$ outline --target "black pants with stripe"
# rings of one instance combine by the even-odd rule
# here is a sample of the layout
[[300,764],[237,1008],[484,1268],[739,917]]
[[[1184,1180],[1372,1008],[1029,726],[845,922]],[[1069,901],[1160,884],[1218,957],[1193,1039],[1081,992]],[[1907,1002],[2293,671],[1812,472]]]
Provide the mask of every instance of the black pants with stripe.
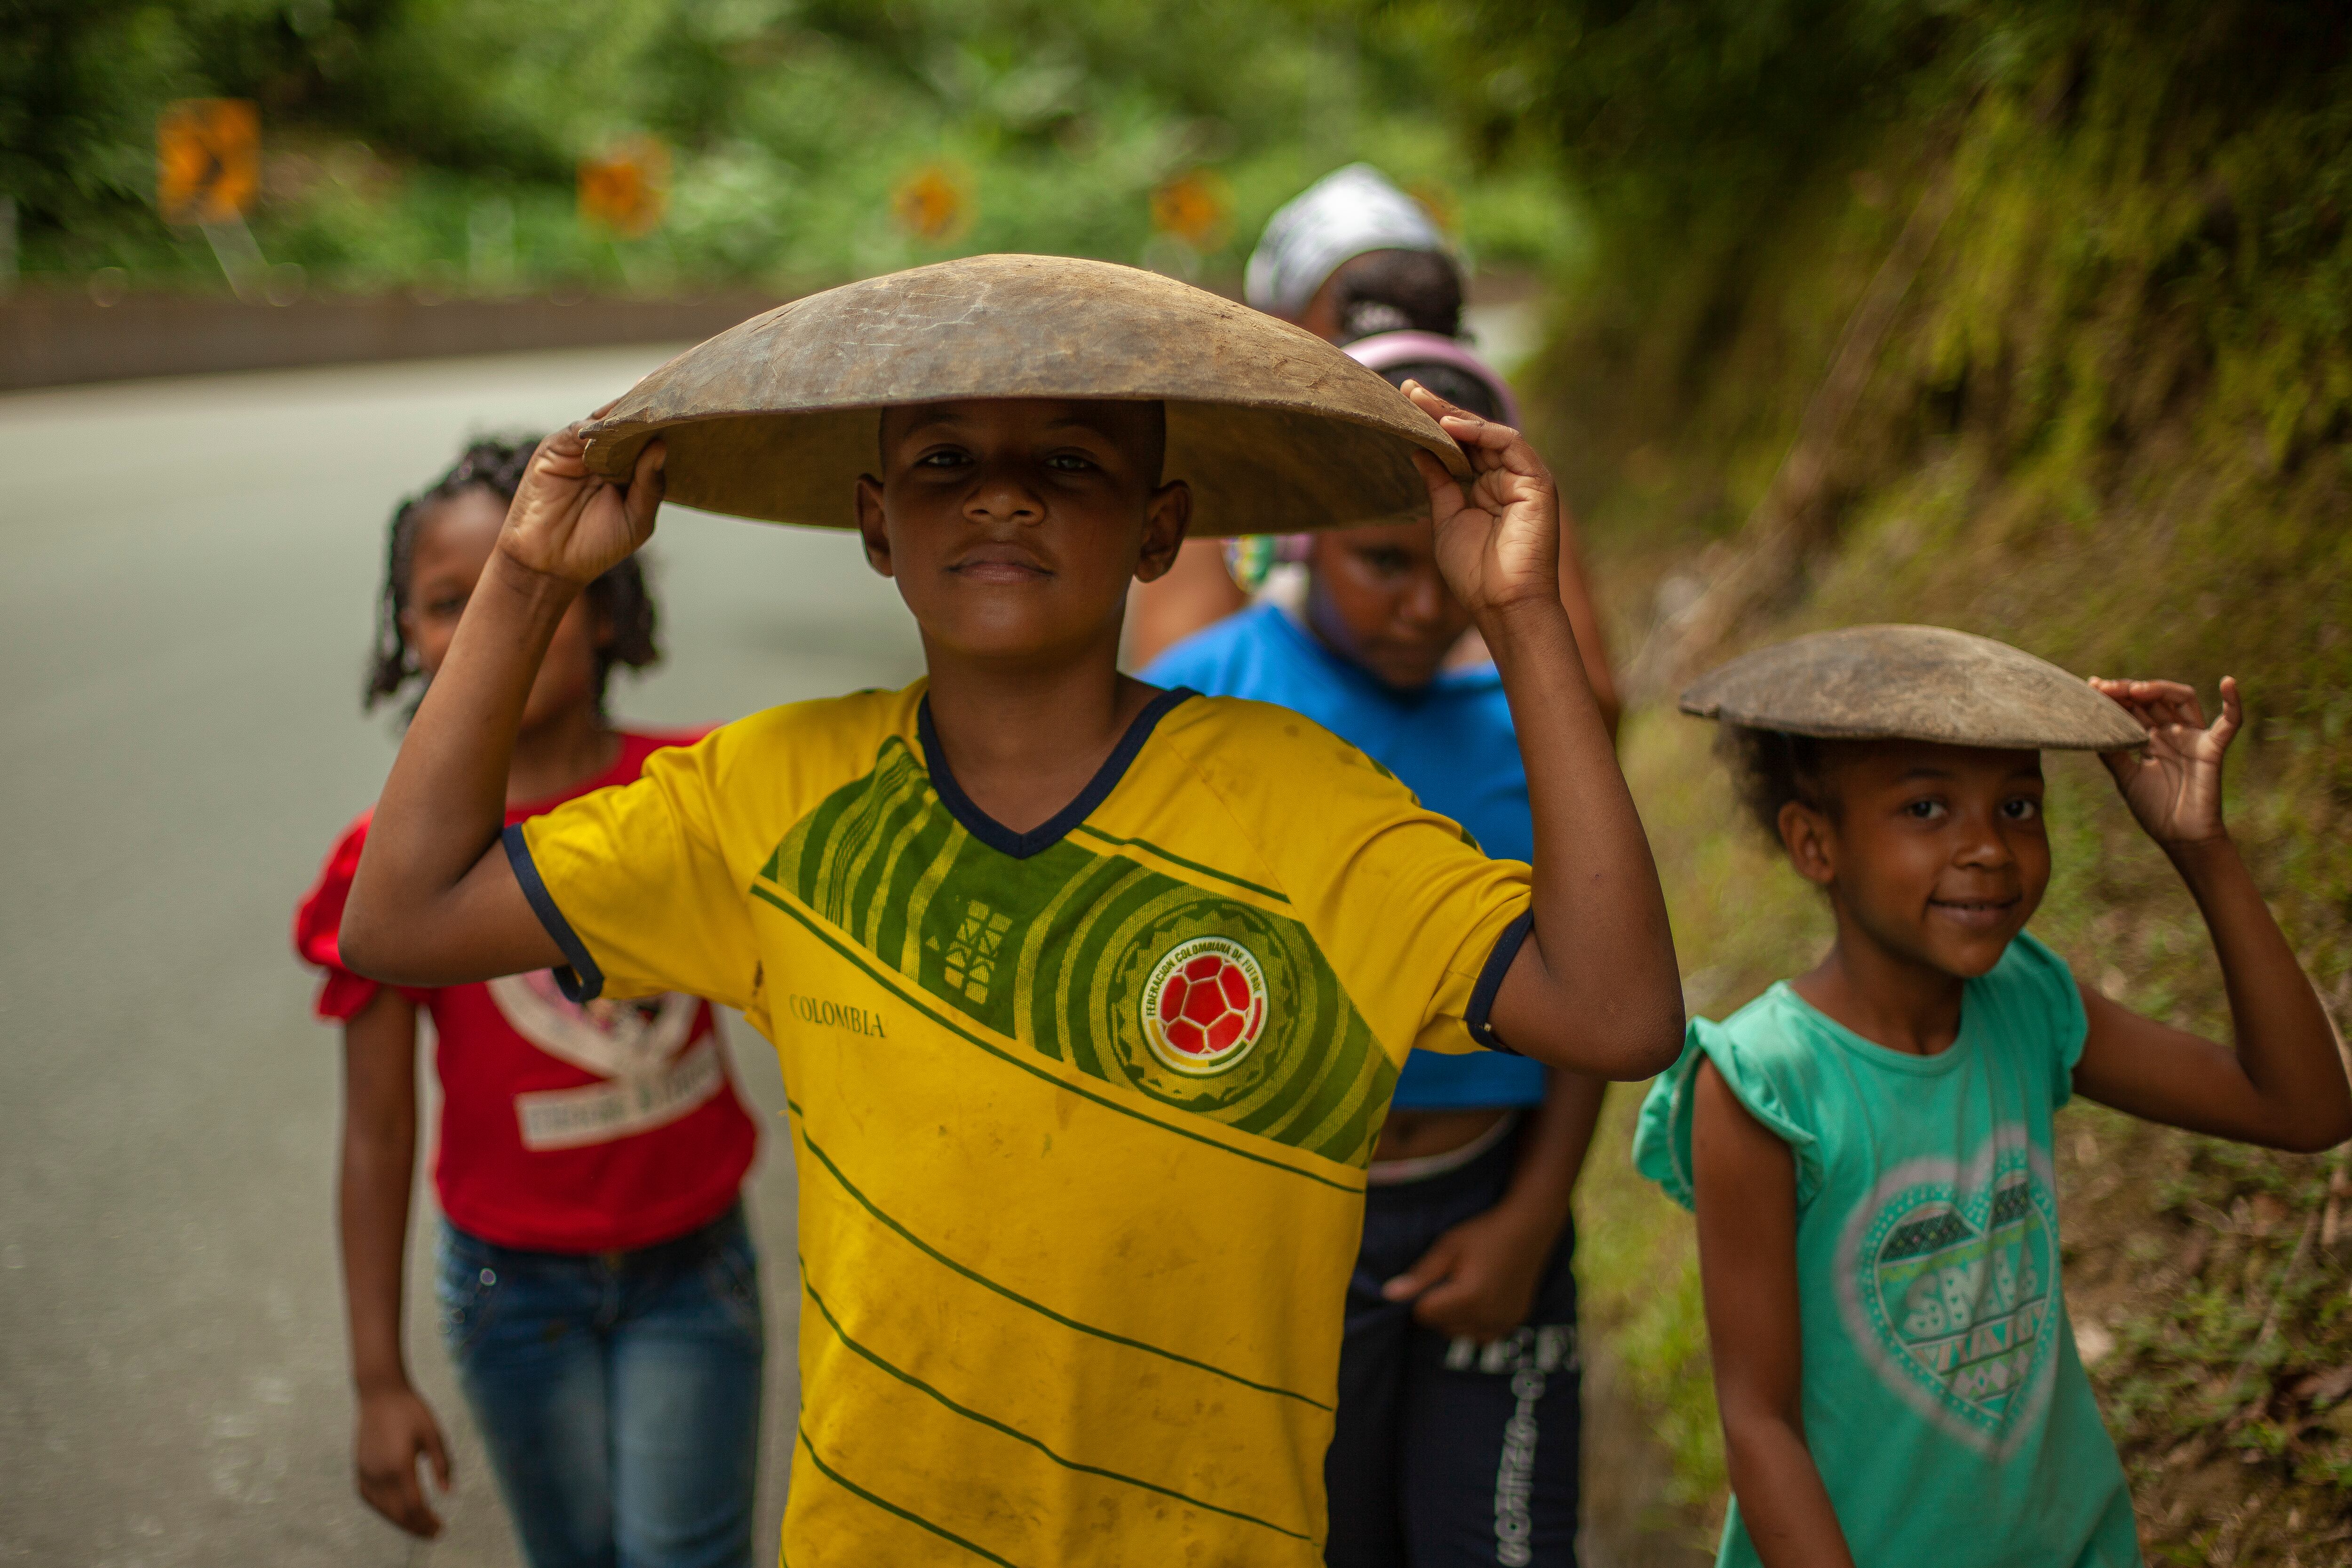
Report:
[[1450,1338],[1413,1323],[1410,1304],[1384,1301],[1380,1287],[1418,1260],[1439,1234],[1500,1202],[1517,1158],[1516,1135],[1460,1169],[1417,1183],[1369,1189],[1364,1238],[1348,1295],[1335,1438],[1326,1461],[1331,1526],[1326,1560],[1331,1568],[1454,1568],[1492,1563],[1515,1568],[1573,1568],[1578,1520],[1580,1414],[1572,1226],[1563,1232],[1548,1263],[1527,1324],[1488,1347]]

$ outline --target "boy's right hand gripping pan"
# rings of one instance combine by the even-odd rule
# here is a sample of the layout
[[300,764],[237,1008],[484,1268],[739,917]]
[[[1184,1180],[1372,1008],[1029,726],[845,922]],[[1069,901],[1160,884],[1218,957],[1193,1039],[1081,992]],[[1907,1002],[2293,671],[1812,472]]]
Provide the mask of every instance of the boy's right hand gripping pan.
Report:
[[657,434],[667,442],[667,500],[758,521],[854,528],[856,479],[878,468],[878,411],[891,405],[1011,397],[1163,400],[1169,412],[1166,478],[1192,484],[1195,538],[1343,525],[1427,516],[1427,489],[1410,455],[1419,446],[1466,480],[1470,467],[1452,438],[1383,379],[1312,333],[1190,285],[1131,267],[1060,258],[1001,254],[949,261],[833,289],[761,314],[693,348],[650,374],[584,431],[592,472],[625,479],[642,446]]
[[1683,692],[1679,703],[1685,712],[1751,728],[1822,738],[1912,740],[2000,749],[2121,751],[2146,744],[2147,732],[2121,706],[2060,668],[1998,641],[1937,626],[1879,624],[1818,633],[1758,649],[1712,671]]

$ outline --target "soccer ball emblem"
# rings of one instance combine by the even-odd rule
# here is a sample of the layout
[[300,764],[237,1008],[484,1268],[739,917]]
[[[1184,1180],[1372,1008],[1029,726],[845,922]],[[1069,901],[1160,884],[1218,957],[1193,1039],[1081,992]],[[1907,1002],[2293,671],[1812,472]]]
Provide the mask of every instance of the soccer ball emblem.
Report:
[[1189,1076],[1205,1076],[1229,1069],[1249,1052],[1262,1034],[1267,1013],[1267,986],[1256,957],[1239,943],[1223,937],[1200,937],[1180,944],[1157,961],[1144,987],[1140,1006],[1143,1033],[1155,1058],[1171,1070]]

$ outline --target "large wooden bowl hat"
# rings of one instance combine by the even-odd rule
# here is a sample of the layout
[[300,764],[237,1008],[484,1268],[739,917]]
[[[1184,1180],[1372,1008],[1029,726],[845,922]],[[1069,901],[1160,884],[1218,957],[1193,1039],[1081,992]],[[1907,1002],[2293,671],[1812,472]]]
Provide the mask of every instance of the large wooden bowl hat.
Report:
[[1456,444],[1385,380],[1313,334],[1194,287],[1131,267],[1058,258],[1002,254],[943,262],[834,289],[762,313],[656,369],[584,430],[592,472],[625,479],[644,444],[658,434],[667,443],[667,498],[687,505],[761,521],[854,528],[856,479],[878,468],[878,419],[884,406],[954,399],[1016,397],[1165,400],[1169,432],[1164,478],[1191,483],[1193,536],[1291,531],[1427,515],[1427,489],[1410,455],[1416,446],[1439,457],[1458,478],[1470,471]]
[[2070,673],[2004,643],[1937,626],[1877,624],[1818,633],[1756,650],[1716,669],[1681,693],[1684,712],[1759,729],[1823,738],[1906,739],[1989,748],[2117,751],[2145,744],[2147,732],[2123,708]]

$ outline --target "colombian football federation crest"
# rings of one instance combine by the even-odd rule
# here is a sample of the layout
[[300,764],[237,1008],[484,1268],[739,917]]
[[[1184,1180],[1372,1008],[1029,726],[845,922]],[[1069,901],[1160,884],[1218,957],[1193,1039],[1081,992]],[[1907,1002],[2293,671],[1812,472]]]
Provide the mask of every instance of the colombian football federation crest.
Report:
[[1153,1058],[1171,1070],[1192,1078],[1226,1072],[1246,1057],[1265,1031],[1269,990],[1259,960],[1242,943],[1222,936],[1202,936],[1178,944],[1160,958],[1150,972],[1140,996],[1141,1027]]

